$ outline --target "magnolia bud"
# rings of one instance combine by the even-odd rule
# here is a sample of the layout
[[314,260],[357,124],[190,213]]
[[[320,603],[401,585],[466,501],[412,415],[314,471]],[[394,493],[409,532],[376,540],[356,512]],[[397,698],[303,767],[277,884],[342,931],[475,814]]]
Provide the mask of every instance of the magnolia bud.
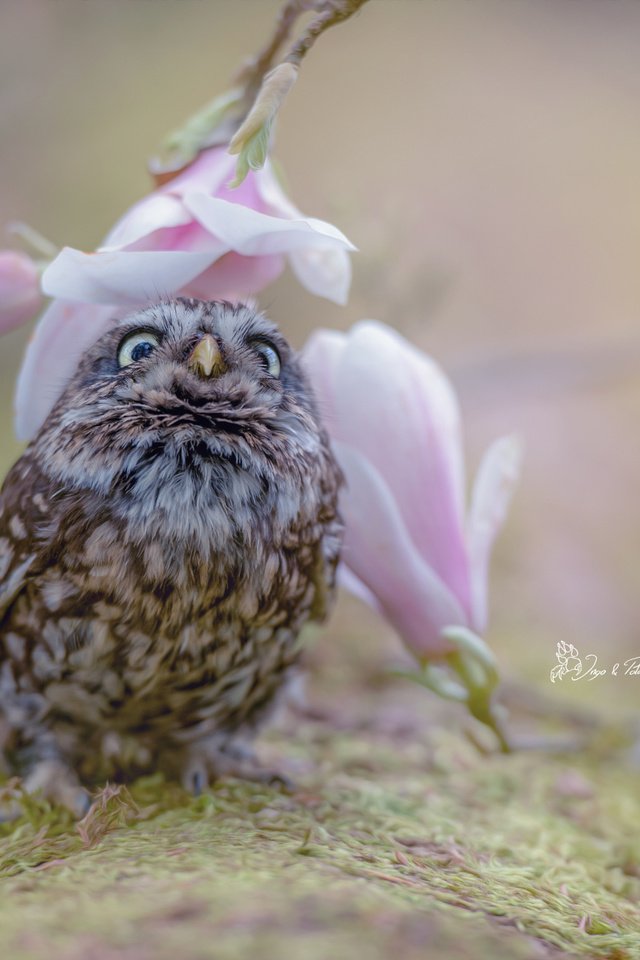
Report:
[[229,145],[229,154],[239,155],[235,179],[231,185],[235,187],[241,184],[250,169],[257,170],[264,166],[268,154],[270,131],[276,116],[286,97],[297,79],[298,68],[291,63],[283,62],[263,78],[261,89],[251,110]]

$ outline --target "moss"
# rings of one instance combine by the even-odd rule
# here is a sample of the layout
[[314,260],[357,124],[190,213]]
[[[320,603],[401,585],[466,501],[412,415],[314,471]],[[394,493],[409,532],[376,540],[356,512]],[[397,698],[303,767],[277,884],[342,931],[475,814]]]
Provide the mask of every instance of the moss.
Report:
[[[14,958],[201,958],[301,956],[308,958],[404,955],[456,958],[569,956],[631,958],[640,957],[640,839],[640,776],[615,757],[604,759],[596,748],[570,757],[531,753],[481,756],[461,735],[436,729],[427,737],[401,737],[354,729],[338,733],[326,724],[308,721],[268,738],[269,754],[304,772],[294,793],[229,779],[196,800],[156,777],[138,781],[129,789],[108,787],[84,822],[74,825],[65,814],[30,798],[19,821],[4,824],[1,850],[0,955]],[[14,783],[6,792],[14,802],[20,795]]]

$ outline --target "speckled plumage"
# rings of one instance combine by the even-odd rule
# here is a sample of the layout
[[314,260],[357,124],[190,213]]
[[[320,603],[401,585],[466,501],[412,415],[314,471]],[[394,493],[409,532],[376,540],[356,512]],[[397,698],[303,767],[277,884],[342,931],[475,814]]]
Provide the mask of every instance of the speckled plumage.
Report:
[[[40,432],[8,474],[0,498],[0,737],[10,768],[23,774],[30,789],[41,787],[55,799],[82,808],[81,783],[158,768],[195,785],[218,772],[239,741],[258,727],[297,656],[296,637],[307,619],[322,619],[332,596],[342,531],[336,507],[340,476],[298,360],[275,326],[247,306],[179,300],[153,306],[120,322],[89,351]],[[150,355],[120,370],[117,350],[128,332],[150,330],[161,342]],[[223,367],[207,377],[191,363],[195,347],[206,333],[214,336]],[[267,373],[255,342],[273,344],[282,359],[279,377]]]

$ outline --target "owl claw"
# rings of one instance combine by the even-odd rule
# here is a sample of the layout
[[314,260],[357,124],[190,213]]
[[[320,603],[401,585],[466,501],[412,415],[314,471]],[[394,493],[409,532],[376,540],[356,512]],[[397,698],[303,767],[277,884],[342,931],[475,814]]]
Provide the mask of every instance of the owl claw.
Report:
[[30,794],[40,792],[49,801],[67,808],[77,819],[81,819],[88,811],[91,805],[91,799],[87,791],[81,786],[75,773],[61,761],[55,760],[45,760],[36,763],[24,781],[24,789]]
[[276,771],[264,771],[266,777],[266,781],[269,785],[280,788],[284,793],[294,793],[296,789],[296,786],[293,780],[283,773]]
[[190,782],[190,791],[195,798],[200,797],[208,785],[208,778],[206,772],[200,768],[192,771],[189,778]]
[[14,802],[0,806],[0,824],[9,823],[14,821],[22,816],[23,810],[19,803],[15,802]]
[[89,811],[92,805],[92,801],[90,796],[87,791],[80,787],[76,792],[75,798],[73,802],[73,807],[68,807],[71,811],[78,819],[82,819]]
[[197,798],[211,782],[227,776],[276,787],[288,792],[295,792],[295,784],[285,775],[278,771],[264,769],[251,749],[245,744],[233,743],[222,746],[218,743],[213,744],[210,742],[201,744],[195,747],[183,769],[182,780],[183,786]]

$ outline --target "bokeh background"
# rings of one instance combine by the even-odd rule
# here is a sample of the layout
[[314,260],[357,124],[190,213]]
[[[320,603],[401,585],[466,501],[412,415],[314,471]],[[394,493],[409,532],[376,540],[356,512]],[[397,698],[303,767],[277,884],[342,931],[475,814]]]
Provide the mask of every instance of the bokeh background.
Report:
[[[260,299],[298,346],[315,326],[346,328],[361,317],[375,317],[398,328],[442,363],[458,390],[463,411],[470,475],[488,441],[516,429],[526,440],[525,471],[511,517],[494,557],[490,641],[498,650],[504,674],[559,698],[578,696],[577,685],[550,688],[548,677],[558,639],[571,640],[582,653],[598,653],[603,667],[640,653],[640,457],[637,446],[640,417],[640,186],[640,57],[640,4],[635,0],[481,0],[371,0],[357,18],[323,36],[307,59],[278,125],[276,150],[294,200],[306,213],[332,220],[357,244],[352,295],[344,310],[309,295],[287,274]],[[279,6],[276,0],[6,0],[0,7],[0,140],[2,155],[0,224],[23,219],[56,242],[92,250],[120,214],[150,188],[144,163],[166,132],[222,89],[245,56],[260,46]],[[355,601],[344,597],[324,641],[335,677],[346,663],[382,662],[398,652],[391,632]],[[28,329],[0,340],[0,472],[19,452],[10,427],[12,389]],[[640,677],[600,679],[579,695],[612,710],[629,710],[637,701]]]

